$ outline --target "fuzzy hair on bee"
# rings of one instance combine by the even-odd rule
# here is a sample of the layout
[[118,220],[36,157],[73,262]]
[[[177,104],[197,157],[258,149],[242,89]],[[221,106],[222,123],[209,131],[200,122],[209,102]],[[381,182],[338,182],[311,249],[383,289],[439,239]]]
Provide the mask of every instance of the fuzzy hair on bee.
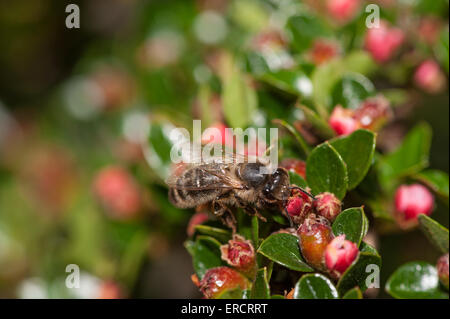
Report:
[[222,219],[225,224],[235,230],[236,220],[230,208],[235,207],[241,208],[250,215],[254,215],[265,221],[265,219],[258,211],[265,209],[282,209],[290,194],[290,182],[288,172],[283,168],[277,168],[269,174],[263,173],[269,164],[257,159],[251,160],[247,157],[239,160],[235,158],[231,160],[225,157],[218,157],[208,162],[201,161],[193,164],[180,163],[175,166],[166,182],[169,187],[169,201],[178,208],[190,208],[206,204],[210,204],[215,215]]

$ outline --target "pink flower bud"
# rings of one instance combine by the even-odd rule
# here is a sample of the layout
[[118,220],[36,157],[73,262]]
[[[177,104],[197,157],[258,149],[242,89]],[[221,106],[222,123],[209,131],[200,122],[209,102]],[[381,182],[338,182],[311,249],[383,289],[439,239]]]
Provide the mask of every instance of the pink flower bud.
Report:
[[339,50],[337,45],[333,42],[328,41],[324,40],[318,40],[313,43],[312,49],[310,51],[310,56],[312,61],[315,65],[319,65],[324,63],[330,60],[337,55]]
[[444,75],[440,69],[438,64],[432,60],[427,60],[422,62],[416,70],[414,76],[414,80],[417,86],[429,93],[436,93],[440,91],[444,88],[446,80]]
[[255,251],[251,241],[247,240],[243,237],[239,235],[234,235],[232,239],[228,241],[228,244],[223,245],[220,247],[221,253],[221,258],[225,261],[231,266],[235,267],[244,272],[252,270],[256,266],[255,261]]
[[356,14],[360,7],[360,0],[326,0],[326,4],[329,15],[338,22],[343,23],[347,22],[353,18]]
[[324,257],[324,253],[327,246],[334,236],[328,220],[321,216],[318,216],[314,214],[310,214],[298,229],[297,234],[299,238],[299,243],[300,249],[304,258],[310,266],[322,271],[325,271]]
[[330,242],[326,248],[325,253],[325,261],[327,269],[333,274],[339,277],[353,262],[356,258],[358,254],[358,248],[356,244],[350,241],[345,239],[345,235],[340,235],[335,238]]
[[292,158],[286,158],[281,161],[280,166],[286,169],[286,170],[294,172],[304,178],[306,178],[306,164],[304,161]]
[[234,135],[228,130],[227,129],[226,125],[222,123],[217,123],[212,126],[208,128],[203,132],[201,142],[202,140],[202,144],[206,144],[210,143],[226,145],[233,146],[234,144]]
[[120,299],[124,297],[122,288],[116,282],[109,280],[102,282],[100,286],[100,290],[98,298],[101,299]]
[[384,123],[392,117],[392,110],[391,112],[389,101],[381,95],[380,95],[366,99],[355,111],[355,118],[359,123],[362,128],[369,129],[375,131],[379,129]]
[[418,215],[421,214],[430,215],[433,209],[434,205],[434,200],[433,196],[427,188],[420,184],[415,184],[411,185],[401,185],[397,190],[395,196],[395,207],[397,214],[399,214],[402,219],[406,221],[411,220],[417,220]]
[[[221,267],[213,268],[208,270],[205,274],[202,280],[198,284],[201,291],[207,299],[211,299],[218,298],[222,294],[228,290],[231,290],[239,288],[243,290],[247,289],[249,287],[249,283],[247,279],[242,275],[238,272],[228,267],[223,266]],[[195,282],[195,277],[193,281]]]
[[188,224],[187,231],[188,236],[190,237],[194,235],[196,226],[202,224],[208,220],[209,218],[208,214],[203,212],[199,212],[201,213],[195,213],[191,218]]
[[94,191],[99,200],[108,211],[111,217],[119,219],[127,219],[135,216],[135,214],[141,209],[141,200],[139,191],[132,176],[127,171],[120,167],[111,166],[101,170],[96,177],[94,181]]
[[440,257],[437,263],[437,269],[439,278],[441,283],[445,286],[448,291],[449,287],[449,255],[448,253]]
[[[289,199],[286,208],[287,213],[288,213],[292,220],[296,224],[301,224],[307,216],[308,216],[312,209],[313,201],[309,196],[298,190],[294,189],[292,192],[292,196]],[[309,191],[309,189],[306,190]]]
[[378,63],[382,63],[388,61],[398,49],[404,41],[404,36],[403,31],[397,28],[393,28],[389,27],[387,21],[381,21],[379,28],[370,28],[367,33],[365,39],[365,48],[370,52],[372,56]]
[[359,124],[357,120],[354,119],[353,114],[353,110],[345,109],[339,105],[334,108],[334,109],[329,119],[329,124],[336,133],[338,135],[348,135],[359,128]]
[[316,213],[326,218],[332,223],[341,211],[341,202],[333,193],[325,192],[323,193],[317,194],[313,203]]

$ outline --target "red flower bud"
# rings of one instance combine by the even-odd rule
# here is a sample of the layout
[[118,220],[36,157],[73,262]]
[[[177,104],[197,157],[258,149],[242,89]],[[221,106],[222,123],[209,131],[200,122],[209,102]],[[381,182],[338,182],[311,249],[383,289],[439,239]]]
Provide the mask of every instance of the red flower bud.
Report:
[[397,214],[401,219],[406,221],[417,220],[418,214],[423,214],[430,215],[433,209],[434,205],[434,200],[433,196],[427,188],[420,184],[415,184],[411,185],[403,185],[398,188],[395,195],[395,207]]
[[116,282],[108,280],[101,283],[100,288],[100,290],[98,298],[101,299],[120,299],[124,297],[123,292],[121,288]]
[[206,144],[211,143],[218,144],[227,145],[232,147],[234,144],[234,135],[228,130],[227,129],[226,125],[222,123],[216,123],[216,124],[208,128],[203,132],[201,140],[202,144]]
[[316,195],[313,203],[316,213],[326,218],[332,223],[341,211],[341,202],[333,193],[326,192]]
[[123,219],[127,219],[134,216],[141,209],[141,200],[139,191],[132,176],[124,169],[120,167],[112,166],[103,169],[99,172],[94,181],[94,191],[101,202],[107,209],[113,218]]
[[313,46],[310,52],[310,56],[312,61],[315,65],[319,65],[324,63],[330,60],[337,55],[339,50],[337,45],[334,43],[329,41],[323,40],[318,40],[313,43]]
[[356,14],[359,9],[360,5],[360,0],[326,0],[326,4],[329,15],[338,22],[343,23],[348,21],[352,19]]
[[281,161],[280,166],[286,169],[286,170],[294,172],[304,178],[306,178],[306,164],[304,161],[292,158],[286,158]]
[[358,121],[361,127],[375,131],[379,129],[387,120],[391,118],[392,112],[390,108],[389,101],[385,98],[380,95],[375,97],[369,98],[362,103],[362,105],[355,110],[354,118]]
[[441,283],[445,286],[448,291],[449,287],[449,255],[448,253],[440,257],[437,263],[437,269],[439,278]]
[[232,239],[228,241],[228,244],[223,245],[220,247],[222,259],[228,263],[229,265],[237,268],[240,270],[245,272],[253,270],[256,265],[255,262],[255,251],[251,241],[247,240],[243,237],[239,235],[234,235]]
[[325,253],[325,261],[327,269],[333,274],[339,277],[353,262],[356,258],[358,254],[358,248],[355,243],[345,239],[345,235],[340,235],[335,238],[330,242],[326,248]]
[[296,189],[292,190],[292,195],[289,199],[286,208],[287,213],[288,213],[292,220],[296,224],[301,224],[307,216],[308,216],[312,209],[313,201],[311,197],[300,191]]
[[297,234],[299,238],[299,245],[303,256],[308,264],[319,270],[325,271],[324,258],[324,253],[328,243],[334,238],[329,222],[324,217],[313,214],[310,214],[298,229]]
[[191,218],[188,224],[187,231],[187,235],[190,237],[194,235],[196,226],[202,224],[208,220],[209,218],[208,214],[203,212],[199,212],[201,213],[195,213]]
[[431,60],[427,60],[422,62],[416,70],[414,76],[414,80],[417,86],[429,93],[436,93],[442,90],[445,86],[446,80],[444,75],[440,69],[439,65],[435,61]]
[[375,61],[382,63],[388,61],[403,43],[404,37],[403,31],[397,28],[393,28],[389,27],[387,21],[381,21],[379,28],[370,28],[367,33],[365,39],[365,47],[371,54]]
[[242,275],[238,272],[228,267],[223,266],[221,267],[213,268],[208,270],[199,284],[200,291],[204,294],[205,298],[212,299],[218,298],[222,294],[228,290],[239,288],[243,290],[247,289],[249,286],[249,281]]
[[359,122],[353,118],[354,114],[352,110],[345,109],[339,105],[334,108],[334,109],[329,119],[329,124],[336,133],[338,135],[348,135],[359,128]]

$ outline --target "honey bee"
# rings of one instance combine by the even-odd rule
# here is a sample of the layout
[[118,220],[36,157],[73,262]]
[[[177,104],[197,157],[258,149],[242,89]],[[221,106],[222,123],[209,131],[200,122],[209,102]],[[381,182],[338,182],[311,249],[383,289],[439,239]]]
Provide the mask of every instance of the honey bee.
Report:
[[227,156],[217,157],[207,163],[201,161],[196,164],[178,164],[166,181],[169,187],[169,201],[178,208],[190,208],[209,203],[215,215],[221,219],[223,223],[231,228],[235,233],[236,227],[236,220],[230,207],[242,208],[245,212],[262,220],[267,221],[259,212],[259,210],[279,210],[284,208],[292,190],[288,172],[283,168],[277,168],[270,174],[263,174],[261,168],[269,164],[257,159],[250,162],[248,157],[243,157],[239,162],[235,154],[231,161]]

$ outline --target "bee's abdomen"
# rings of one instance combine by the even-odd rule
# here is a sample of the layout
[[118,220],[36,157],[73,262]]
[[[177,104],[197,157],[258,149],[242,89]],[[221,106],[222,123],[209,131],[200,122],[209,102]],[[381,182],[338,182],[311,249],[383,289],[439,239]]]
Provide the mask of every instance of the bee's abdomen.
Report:
[[188,170],[181,176],[177,179],[176,187],[169,188],[169,199],[171,203],[180,208],[188,208],[197,206],[212,201],[223,191],[220,189],[208,188],[212,183],[215,177],[198,168],[193,168]]

